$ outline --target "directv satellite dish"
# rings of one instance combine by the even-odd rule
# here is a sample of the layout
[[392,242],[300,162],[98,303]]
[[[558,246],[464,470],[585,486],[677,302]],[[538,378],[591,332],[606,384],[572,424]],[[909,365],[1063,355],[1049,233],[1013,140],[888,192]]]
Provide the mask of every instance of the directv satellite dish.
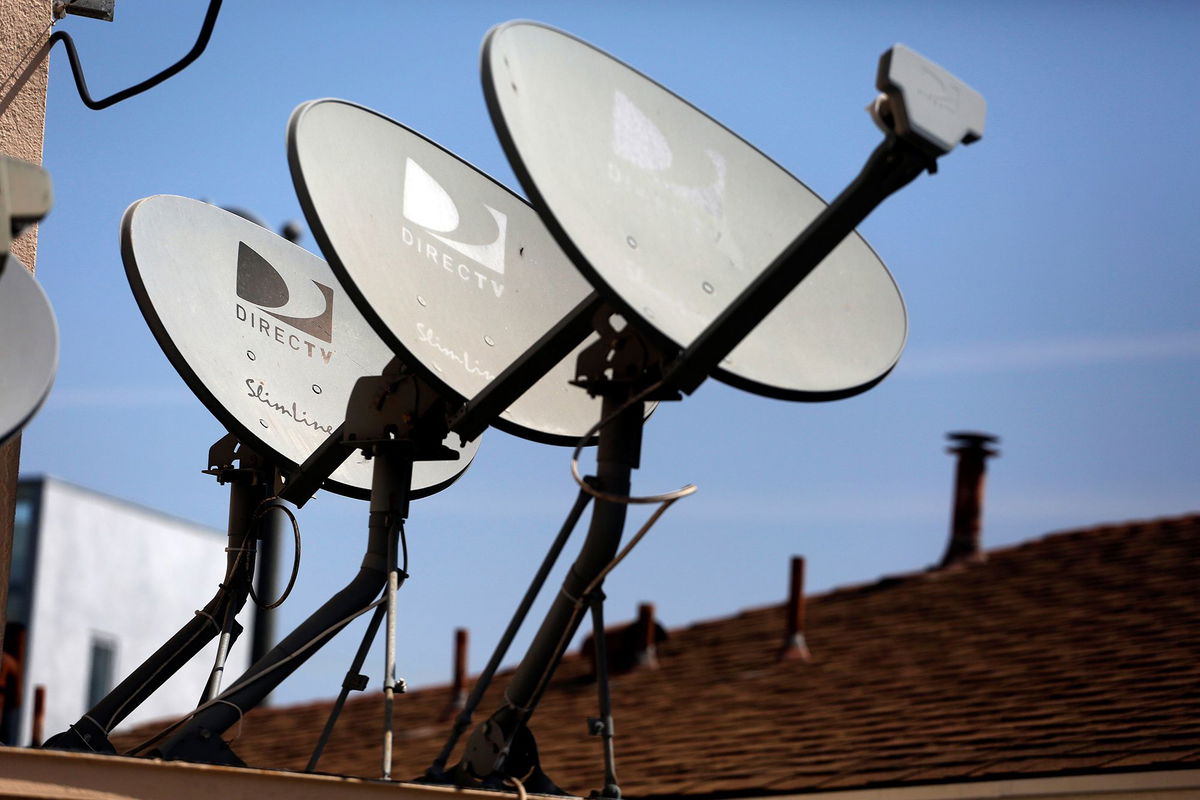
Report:
[[9,254],[0,259],[0,444],[19,432],[41,406],[49,392],[57,369],[58,351],[58,330],[52,308],[38,281],[15,256]]
[[[579,308],[592,289],[570,264],[529,205],[485,174],[410,129],[369,109],[339,100],[317,100],[296,108],[289,123],[288,156],[298,197],[314,235],[335,273],[373,328],[399,356],[445,397],[468,401],[530,351],[557,324]],[[502,406],[489,422],[512,434],[542,442],[573,446],[600,415],[600,401],[571,386],[576,358],[569,355],[538,371],[516,401]],[[581,350],[588,328],[570,346]]]
[[[710,374],[756,393],[794,400],[831,400],[865,391],[884,377],[900,357],[906,334],[906,316],[897,287],[880,260],[853,230],[880,202],[922,173],[935,170],[937,157],[981,137],[986,107],[981,96],[941,68],[899,44],[883,55],[875,82],[882,93],[871,112],[886,135],[856,179],[829,205],[744,141],[672,93],[614,58],[569,35],[536,23],[512,22],[491,29],[484,41],[482,63],[484,91],[498,136],[521,183],[561,248],[629,325],[601,331],[600,346],[584,351],[577,382],[605,399],[595,478],[607,489],[597,497],[588,540],[506,687],[500,707],[471,733],[459,764],[448,774],[444,768],[480,694],[478,686],[428,774],[470,786],[499,786],[516,775],[532,793],[557,791],[538,763],[537,748],[527,724],[586,608],[592,604],[596,642],[604,640],[601,583],[617,560],[626,503],[676,500],[684,490],[655,498],[628,497],[629,477],[641,454],[640,404],[647,398],[676,399],[698,387]],[[603,669],[597,669],[601,707],[598,731],[606,742],[604,797],[620,797],[612,764],[610,713]]]
[[[324,261],[257,224],[204,202],[166,195],[139,200],[127,210],[122,222],[122,252],[129,281],[145,318],[168,359],[213,415],[245,444],[264,455],[274,455],[283,471],[296,468],[343,423],[351,390],[359,377],[379,374],[393,356],[356,309]],[[460,448],[458,461],[420,461],[413,470],[412,497],[424,497],[450,485],[468,466],[478,446],[474,443]],[[370,495],[372,465],[356,453],[330,475],[324,486],[337,493],[364,498]],[[447,446],[457,446],[458,437],[447,437]]]
[[[827,206],[815,193],[741,138],[649,78],[598,49],[567,34],[536,23],[512,22],[493,29],[484,40],[482,62],[484,91],[499,138],[523,187],[563,250],[611,304],[668,350],[686,349]],[[829,400],[861,392],[881,380],[897,362],[906,340],[906,313],[898,288],[874,251],[855,232],[839,246],[721,362],[713,376],[755,393],[792,400]]]

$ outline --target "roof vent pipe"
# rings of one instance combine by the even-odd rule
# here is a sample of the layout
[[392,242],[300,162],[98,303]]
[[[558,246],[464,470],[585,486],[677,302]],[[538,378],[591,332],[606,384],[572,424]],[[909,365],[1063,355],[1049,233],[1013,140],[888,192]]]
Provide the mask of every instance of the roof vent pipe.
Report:
[[453,684],[451,690],[449,711],[460,711],[466,706],[467,692],[466,686],[467,678],[468,643],[469,634],[467,628],[455,628]]
[[811,655],[805,639],[806,615],[804,585],[805,559],[801,556],[793,556],[791,560],[789,596],[786,608],[786,630],[784,644],[779,656],[779,660],[792,660],[811,661]]
[[657,669],[658,664],[656,644],[657,636],[657,629],[655,619],[655,606],[651,603],[640,603],[638,607],[638,618],[636,623],[637,637],[637,643],[634,658],[635,667]]
[[34,690],[31,738],[30,746],[36,748],[40,747],[44,740],[44,736],[46,701],[46,686],[40,684],[35,686]]
[[981,546],[981,521],[987,459],[1000,453],[988,446],[999,442],[998,436],[975,432],[951,432],[946,437],[954,444],[946,451],[958,456],[950,537],[948,545],[940,566],[945,567],[956,564],[981,562],[984,558]]

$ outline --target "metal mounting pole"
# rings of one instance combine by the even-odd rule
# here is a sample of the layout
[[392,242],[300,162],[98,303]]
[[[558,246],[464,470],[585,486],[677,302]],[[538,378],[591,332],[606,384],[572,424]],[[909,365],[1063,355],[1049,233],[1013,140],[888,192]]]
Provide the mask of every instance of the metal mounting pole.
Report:
[[389,530],[387,564],[387,581],[385,591],[387,620],[385,633],[384,708],[384,724],[381,765],[381,778],[391,780],[392,764],[394,694],[398,691],[404,692],[403,681],[398,682],[395,675],[397,592],[400,581],[400,572],[397,560],[397,540],[408,511],[408,498],[413,466],[412,451],[408,443],[392,441],[376,445],[371,504],[371,516],[384,515]]
[[[261,502],[269,496],[275,471],[230,435],[217,442],[210,451],[209,464],[218,466],[207,471],[231,487],[227,531],[226,580],[206,606],[124,680],[69,728],[45,741],[44,748],[111,753],[116,752],[107,738],[110,732],[215,637],[227,629],[230,644],[241,630],[234,618],[244,604],[249,590],[253,553],[243,551],[254,542],[248,536],[253,517]],[[240,461],[241,468],[232,467],[235,457]]]
[[219,697],[220,701],[200,711],[174,735],[156,750],[155,754],[167,760],[183,760],[239,766],[245,765],[221,738],[221,734],[236,724],[243,714],[256,706],[280,683],[304,663],[317,649],[340,631],[349,616],[367,607],[379,594],[386,580],[389,531],[382,520],[372,513],[368,536],[368,546],[358,573],[350,583],[318,609],[278,644]]
[[[397,359],[392,361],[381,376],[359,378],[348,402],[347,420],[339,430],[347,440],[335,443],[332,436],[308,461],[332,471],[337,464],[327,456],[360,447],[375,458],[371,494],[367,551],[357,576],[249,669],[233,686],[197,713],[154,753],[164,758],[240,766],[244,765],[221,736],[356,616],[370,606],[394,575],[393,562],[396,538],[408,513],[413,461],[444,458],[447,450],[440,445],[445,430],[418,425],[422,411],[436,418],[441,409],[436,399],[423,401],[434,410],[421,405],[423,397],[437,397],[431,393],[422,393]],[[324,476],[301,476],[300,482],[324,480]]]
[[238,623],[230,617],[224,620],[218,637],[217,652],[210,675],[200,699],[199,705],[209,701],[219,692],[222,679],[230,648],[237,635],[233,626]]
[[605,596],[601,590],[596,588],[589,599],[593,620],[593,638],[599,708],[599,717],[589,721],[590,732],[602,738],[604,769],[604,787],[593,796],[610,800],[620,800],[621,792],[616,776],[614,747],[613,740],[615,734],[612,713],[603,607]]
[[[553,566],[591,498],[586,491],[580,490],[573,506],[509,623],[483,672],[478,678],[464,706],[456,718],[452,731],[441,751],[426,773],[428,780],[435,782],[446,780],[445,766],[460,737],[470,724],[474,713],[500,664]],[[588,481],[594,483],[594,479],[589,477]]]
[[357,652],[343,681],[341,689],[332,707],[324,728],[304,771],[309,772],[315,771],[350,691],[363,691],[367,685],[367,677],[360,672],[383,619],[386,610],[384,606],[377,606],[369,622]]
[[[279,569],[281,537],[280,525],[282,514],[275,512],[263,516],[260,521],[257,566],[256,593],[259,598],[275,598],[279,596]],[[258,605],[254,608],[253,625],[250,645],[252,662],[264,656],[274,644],[277,610]]]
[[[535,742],[525,727],[580,622],[585,608],[579,598],[612,561],[620,545],[627,510],[626,504],[596,499],[588,535],[577,558],[565,578],[560,592],[504,692],[504,705],[473,731],[458,769],[459,776],[499,786],[508,775],[525,775],[535,770],[534,779],[524,781],[528,791],[558,791],[538,767]],[[630,402],[632,383],[613,383],[603,397],[603,418],[617,415],[600,433],[597,460],[597,488],[612,495],[629,495],[631,473],[639,464],[644,402]]]

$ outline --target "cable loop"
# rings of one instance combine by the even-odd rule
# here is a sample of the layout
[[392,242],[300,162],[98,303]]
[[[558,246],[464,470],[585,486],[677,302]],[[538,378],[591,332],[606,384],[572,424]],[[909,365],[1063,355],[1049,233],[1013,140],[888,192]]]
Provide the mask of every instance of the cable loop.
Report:
[[528,795],[523,783],[520,779],[514,776],[508,776],[505,782],[513,784],[516,787],[519,800],[527,800]]
[[[194,615],[203,617],[207,619],[218,632],[220,632],[221,628],[212,614],[202,609],[195,610]],[[223,584],[220,588],[224,590]]]
[[[689,484],[675,491],[657,495],[637,497],[611,494],[592,487],[592,478],[582,478],[578,468],[578,461],[581,450],[591,438],[630,407],[642,401],[663,386],[663,381],[658,381],[629,399],[615,411],[595,424],[580,440],[572,453],[571,468],[572,476],[583,492],[601,500],[622,504],[660,504],[626,545],[596,576],[577,597],[572,596],[563,586],[562,593],[573,605],[572,615],[576,620],[609,573],[621,562],[644,537],[667,509],[677,501],[696,492],[698,488],[693,484]],[[539,679],[533,697],[539,698],[546,687],[558,659],[547,665]],[[559,659],[569,643],[569,632],[574,632],[574,622],[566,628],[555,649]],[[516,709],[527,714],[530,709]],[[511,746],[511,736],[507,744]]]
[[[596,433],[633,404],[640,402],[663,385],[659,381],[630,399],[614,412],[592,427],[576,447],[572,457],[572,475],[582,491],[594,497],[611,502],[625,504],[660,504],[626,545],[618,553],[594,578],[577,597],[572,596],[565,586],[560,589],[562,595],[573,603],[572,618],[577,620],[604,580],[628,555],[670,507],[679,500],[694,493],[698,488],[693,484],[689,484],[676,491],[648,497],[638,497],[614,495],[594,489],[590,484],[590,478],[586,479],[580,476],[578,469],[578,456],[585,443]],[[564,629],[555,649],[558,657],[547,664],[537,682],[530,708],[519,708],[505,695],[506,703],[520,713],[528,715],[540,699],[558,662],[569,643],[570,635],[575,631],[575,621]],[[511,747],[516,730],[506,741],[506,747]]]
[[627,496],[608,493],[596,488],[580,474],[578,463],[582,450],[598,432],[608,425],[629,407],[642,401],[663,386],[663,382],[659,381],[632,397],[606,418],[602,419],[590,428],[579,441],[573,451],[571,461],[571,473],[573,478],[583,491],[596,498],[610,502],[625,505],[663,503],[672,502],[695,493],[698,487],[694,484],[688,484],[674,491],[650,496]]
[[[277,509],[286,515],[291,523],[294,539],[294,557],[292,569],[287,585],[280,596],[274,601],[265,605],[257,596],[253,588],[253,581],[248,582],[249,595],[256,605],[265,610],[277,608],[285,601],[290,594],[296,582],[301,558],[301,535],[299,525],[295,514],[285,505],[281,502],[279,496],[273,496],[263,500],[257,508],[251,518],[250,526],[252,531],[270,509]],[[250,569],[250,561],[246,560],[246,568]],[[247,552],[253,548],[246,548]]]
[[[205,50],[211,37],[223,0],[210,0],[198,37],[190,50],[178,61],[141,82],[98,100],[94,99],[89,92],[80,59],[72,37],[65,31],[57,31],[49,37],[26,67],[24,73],[0,101],[0,114],[3,114],[24,84],[57,42],[61,41],[66,51],[77,92],[84,105],[93,110],[101,110],[155,87],[180,72],[196,60]],[[52,16],[51,26],[58,18]]]
[[244,717],[244,712],[242,708],[236,704],[227,700],[218,698],[213,701],[214,704],[222,704],[234,708],[238,715],[237,724],[237,730],[233,737],[227,741],[227,744],[231,744],[239,738],[242,732],[242,725]]
[[[69,730],[75,731],[80,741],[81,741],[88,747],[91,752],[98,752],[91,744],[88,738],[77,728],[76,724],[73,723],[68,725]],[[99,728],[107,733],[106,729],[89,716],[84,715],[84,718],[90,721]]]
[[594,591],[596,591],[606,577],[632,550],[666,511],[672,505],[680,498],[675,497],[664,501],[651,515],[637,532],[617,555],[593,580],[584,591],[580,599],[576,601],[577,608],[581,608]]
[[523,713],[528,713],[533,710],[533,706],[525,707],[519,706],[511,700],[506,689],[503,694],[503,698],[506,705],[513,710]]

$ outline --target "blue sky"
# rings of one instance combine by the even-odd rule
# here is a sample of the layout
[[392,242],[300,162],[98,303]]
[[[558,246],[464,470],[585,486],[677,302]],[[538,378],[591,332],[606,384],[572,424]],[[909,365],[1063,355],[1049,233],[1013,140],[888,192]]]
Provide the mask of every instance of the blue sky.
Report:
[[[670,627],[783,599],[791,554],[808,556],[810,591],[925,567],[939,559],[946,541],[953,462],[943,451],[946,431],[972,428],[1000,435],[1002,455],[990,469],[983,539],[992,548],[1068,527],[1189,512],[1200,508],[1200,437],[1195,410],[1200,392],[1200,226],[1194,78],[1200,7],[1193,3],[529,3],[364,4],[229,2],[203,58],[165,85],[104,111],[90,112],[78,101],[62,50],[52,54],[44,161],[55,181],[56,207],[41,227],[38,274],[56,309],[63,339],[57,387],[23,439],[23,472],[51,474],[217,527],[224,526],[226,493],[200,471],[221,428],[168,365],[136,307],[121,265],[117,223],[128,204],[155,193],[178,194],[250,209],[273,225],[302,218],[287,169],[283,131],[290,111],[303,101],[330,95],[371,107],[425,134],[519,191],[486,114],[478,74],[479,43],[489,26],[513,18],[537,19],[571,31],[642,70],[730,127],[828,199],[853,178],[880,136],[863,109],[873,98],[876,60],[894,42],[904,42],[973,84],[990,103],[985,137],[889,200],[859,228],[893,273],[905,296],[910,327],[907,349],[894,373],[871,392],[845,401],[814,405],[763,399],[710,381],[688,400],[662,408],[650,421],[635,489],[646,494],[695,482],[700,492],[676,505],[607,583],[610,620],[629,618],[639,601],[652,601]],[[574,496],[566,451],[492,431],[469,472],[450,490],[415,504],[408,528],[413,576],[401,596],[400,673],[418,686],[448,679],[453,627],[471,628],[473,670],[483,662]],[[114,24],[74,18],[58,23],[75,34],[93,94],[101,97],[145,78],[191,47],[206,3],[121,0]],[[322,493],[303,509],[304,557],[297,592],[284,607],[281,626],[286,631],[354,574],[365,538],[366,504]],[[276,692],[282,701],[334,694],[357,637],[345,634]]]

